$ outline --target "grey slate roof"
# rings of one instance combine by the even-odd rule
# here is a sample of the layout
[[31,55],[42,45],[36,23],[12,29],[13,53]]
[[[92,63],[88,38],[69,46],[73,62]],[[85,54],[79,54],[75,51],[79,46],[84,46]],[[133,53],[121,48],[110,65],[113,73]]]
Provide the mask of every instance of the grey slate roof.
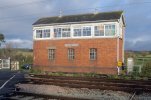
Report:
[[122,15],[123,11],[116,11],[114,12],[108,12],[93,14],[85,14],[75,15],[71,15],[59,17],[58,16],[56,17],[52,17],[42,18],[36,21],[33,25],[39,25],[43,24],[41,25],[48,24],[52,24],[63,23],[72,22],[76,22],[91,21],[95,21],[99,20],[99,21],[103,20],[101,21],[106,20],[113,20],[120,19],[121,15]]

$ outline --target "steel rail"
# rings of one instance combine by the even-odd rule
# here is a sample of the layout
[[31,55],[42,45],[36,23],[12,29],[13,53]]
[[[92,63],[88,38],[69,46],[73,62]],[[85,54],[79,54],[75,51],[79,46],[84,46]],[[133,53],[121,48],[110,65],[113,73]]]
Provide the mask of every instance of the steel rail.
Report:
[[49,79],[47,78],[56,79],[68,80],[66,79],[71,80],[79,80],[92,81],[96,81],[94,82],[98,81],[102,81],[115,82],[119,83],[119,81],[122,83],[134,83],[138,82],[140,84],[149,84],[150,85],[151,84],[151,80],[130,80],[118,79],[114,79],[100,78],[86,77],[78,77],[64,76],[57,76],[43,75],[32,75],[34,76],[29,75],[32,77],[45,78]]
[[139,84],[138,82],[134,83],[121,83],[120,80],[117,84],[117,82],[109,82],[103,81],[97,82],[99,81],[95,82],[94,81],[90,82],[92,81],[78,80],[68,80],[68,77],[66,80],[58,79],[52,79],[48,78],[50,79],[42,78],[37,78],[33,77],[35,78],[26,78],[31,81],[28,81],[33,84],[40,84],[53,85],[62,86],[76,88],[85,88],[94,89],[109,90],[123,91],[127,92],[140,91],[151,92],[151,83],[150,85],[146,84]]

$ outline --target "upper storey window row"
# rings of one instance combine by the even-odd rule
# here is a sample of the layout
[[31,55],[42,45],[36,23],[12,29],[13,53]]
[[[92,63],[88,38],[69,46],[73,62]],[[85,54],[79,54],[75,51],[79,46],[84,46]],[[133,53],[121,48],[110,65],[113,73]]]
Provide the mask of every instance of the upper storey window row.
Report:
[[64,27],[54,27],[53,29],[49,29],[39,30],[41,29],[36,30],[36,36],[37,40],[39,38],[50,38],[50,36],[52,36],[51,38],[62,38],[77,37],[90,37],[92,36],[97,37],[101,36],[99,37],[104,36],[115,36],[117,31],[116,32],[116,28],[117,28],[115,24],[99,24],[101,25],[87,26],[80,26]]

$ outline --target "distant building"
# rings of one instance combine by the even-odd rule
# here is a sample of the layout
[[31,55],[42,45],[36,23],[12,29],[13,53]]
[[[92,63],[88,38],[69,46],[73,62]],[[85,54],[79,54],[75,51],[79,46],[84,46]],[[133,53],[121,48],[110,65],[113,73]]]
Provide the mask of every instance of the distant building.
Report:
[[120,61],[124,61],[124,37],[125,23],[123,13],[122,11],[116,11],[114,12],[108,12],[91,14],[87,14],[73,15],[53,17],[43,18],[40,19],[33,24],[33,37],[34,45],[33,43],[34,61],[34,67],[35,69],[39,69],[44,71],[57,72],[94,72],[104,74],[116,74],[117,72],[117,62]]

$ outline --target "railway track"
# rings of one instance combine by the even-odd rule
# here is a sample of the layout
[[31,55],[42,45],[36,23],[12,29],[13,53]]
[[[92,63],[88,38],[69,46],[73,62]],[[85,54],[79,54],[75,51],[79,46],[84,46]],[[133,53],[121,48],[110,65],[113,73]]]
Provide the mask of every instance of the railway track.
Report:
[[149,80],[139,80],[141,81],[135,80],[130,80],[114,79],[98,78],[94,78],[78,77],[71,77],[57,76],[41,75],[30,75],[30,77],[26,78],[30,83],[35,84],[40,84],[53,85],[69,87],[74,88],[85,88],[92,89],[109,90],[119,91],[130,92],[136,92],[134,91],[141,92],[151,92],[151,81]]
[[[79,88],[97,89],[104,90],[122,91],[127,92],[132,94],[131,97],[128,97],[132,100],[138,93],[147,92],[151,93],[151,80],[146,81],[142,80],[141,81],[135,80],[125,80],[115,79],[99,78],[95,78],[77,77],[72,77],[58,76],[40,75],[30,75],[30,77],[26,77],[26,79],[28,84],[34,84],[51,85],[60,86],[64,87]],[[38,94],[20,91],[19,90],[17,87],[11,94],[10,94],[0,98],[0,100],[38,100],[36,99],[41,100],[87,100],[89,99],[75,97],[69,97],[65,95],[61,96],[62,95],[52,95]]]

